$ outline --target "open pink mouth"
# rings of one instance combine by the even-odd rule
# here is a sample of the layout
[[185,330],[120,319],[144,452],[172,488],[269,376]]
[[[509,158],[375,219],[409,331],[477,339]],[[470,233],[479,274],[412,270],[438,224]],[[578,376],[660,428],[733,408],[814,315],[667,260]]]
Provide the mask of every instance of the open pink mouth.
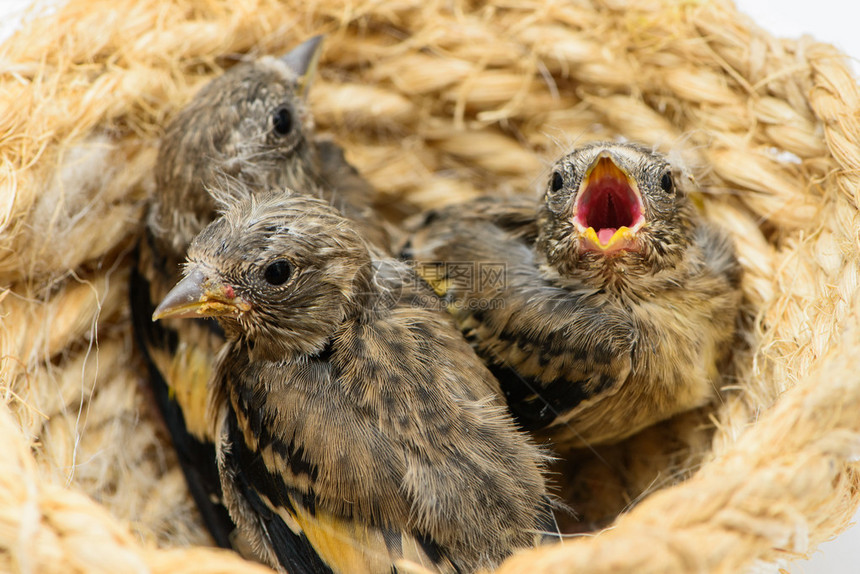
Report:
[[587,248],[596,249],[607,252],[633,248],[635,244],[635,233],[645,222],[640,194],[633,181],[617,166],[608,153],[604,152],[599,156],[587,173],[577,198],[574,213],[574,221],[583,238]]

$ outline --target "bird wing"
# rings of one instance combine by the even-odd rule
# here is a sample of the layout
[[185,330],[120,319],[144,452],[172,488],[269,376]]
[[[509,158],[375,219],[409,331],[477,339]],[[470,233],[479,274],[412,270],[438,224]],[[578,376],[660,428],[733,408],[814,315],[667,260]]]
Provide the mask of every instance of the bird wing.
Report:
[[538,224],[536,215],[538,211],[538,205],[533,199],[520,196],[507,197],[497,196],[484,196],[469,202],[465,211],[457,210],[466,217],[490,222],[508,233],[513,237],[524,239],[529,243],[533,242],[538,234]]
[[490,223],[507,233],[512,237],[523,239],[530,244],[536,239],[539,230],[537,216],[539,206],[533,198],[518,196],[486,195],[464,202],[429,210],[418,216],[412,218],[404,224],[408,232],[414,233],[440,221],[462,222],[469,221]]
[[296,477],[284,467],[272,468],[271,461],[248,446],[242,433],[239,429],[235,412],[225,407],[222,416],[224,420],[222,447],[219,455],[227,500],[233,510],[251,531],[251,538],[257,552],[291,574],[370,574],[380,572],[396,572],[398,563],[412,562],[436,572],[455,572],[459,571],[443,555],[440,549],[427,538],[410,535],[399,530],[370,524],[366,521],[335,515],[318,507],[312,481],[304,493],[287,483]]
[[[536,430],[564,422],[569,412],[581,404],[616,392],[631,370],[637,332],[630,320],[601,294],[574,284],[560,286],[544,276],[527,233],[519,235],[504,228],[502,210],[489,201],[471,203],[459,210],[448,210],[430,219],[412,235],[410,250],[416,261],[415,268],[448,306],[460,329],[498,380],[513,414],[525,429]],[[513,225],[519,216],[511,216],[504,225]],[[471,275],[462,274],[463,266],[471,266]]]
[[211,376],[217,351],[223,344],[225,337],[214,320],[180,320],[152,322],[152,316],[155,306],[172,286],[165,260],[157,256],[146,238],[138,246],[138,264],[132,267],[129,290],[132,323],[137,345],[146,363],[149,385],[173,443],[190,492],[200,512],[206,527],[219,547],[231,548],[230,536],[236,527],[221,501],[221,488],[211,424],[207,416],[207,384]]

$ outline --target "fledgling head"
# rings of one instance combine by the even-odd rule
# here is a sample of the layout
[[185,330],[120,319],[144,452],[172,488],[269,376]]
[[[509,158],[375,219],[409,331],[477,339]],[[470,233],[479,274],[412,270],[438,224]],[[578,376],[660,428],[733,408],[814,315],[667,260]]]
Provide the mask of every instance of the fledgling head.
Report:
[[270,189],[274,187],[304,188],[315,165],[314,149],[309,138],[314,124],[305,98],[314,73],[321,47],[321,36],[315,36],[280,58],[267,56],[237,65],[205,85],[167,127],[159,151],[156,167],[156,201],[150,224],[170,235],[177,250],[184,250],[190,240],[213,216],[216,206],[205,190],[219,178],[228,176],[253,185],[250,189]]
[[184,278],[166,297],[153,314],[153,318],[216,316],[230,337],[243,336],[252,345],[255,353],[279,359],[289,354],[314,353],[322,349],[334,331],[346,318],[361,314],[371,289],[371,261],[366,244],[345,219],[321,200],[296,194],[278,192],[250,197],[233,204],[194,239],[189,249]]
[[540,218],[539,247],[544,251],[548,262],[563,275],[590,271],[601,276],[622,273],[629,275],[647,274],[678,264],[692,238],[693,207],[688,197],[676,186],[672,168],[664,156],[636,144],[596,143],[579,149],[557,161],[550,176]]

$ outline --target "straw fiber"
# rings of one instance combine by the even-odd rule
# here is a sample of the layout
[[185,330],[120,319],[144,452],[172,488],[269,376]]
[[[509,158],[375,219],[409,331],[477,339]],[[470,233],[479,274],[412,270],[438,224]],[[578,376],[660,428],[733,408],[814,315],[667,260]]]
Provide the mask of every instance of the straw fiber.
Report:
[[266,569],[209,547],[144,381],[144,370],[132,343],[126,299],[130,253],[139,233],[161,129],[205,81],[246,56],[282,53],[315,32],[328,34],[319,72],[310,96],[317,126],[344,146],[348,157],[378,190],[377,205],[393,219],[484,193],[535,193],[543,186],[550,162],[570,147],[596,139],[626,138],[655,146],[668,154],[702,190],[695,199],[706,215],[732,233],[742,262],[744,299],[734,356],[713,404],[654,427],[621,444],[573,452],[556,468],[558,489],[579,513],[566,527],[580,534],[557,546],[522,552],[500,567],[502,572],[742,572],[802,557],[846,526],[859,502],[857,462],[860,449],[860,329],[858,202],[860,195],[860,98],[844,56],[825,43],[772,38],[725,1],[593,0],[386,1],[70,0],[48,11],[32,10],[20,31],[0,47],[0,412],[0,570],[28,572],[254,572]]

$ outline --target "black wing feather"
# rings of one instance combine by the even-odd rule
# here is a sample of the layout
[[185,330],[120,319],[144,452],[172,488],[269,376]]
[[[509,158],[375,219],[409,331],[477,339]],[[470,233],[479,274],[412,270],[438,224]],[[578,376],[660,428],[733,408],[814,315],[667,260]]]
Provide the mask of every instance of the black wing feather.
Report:
[[131,270],[129,289],[132,325],[137,345],[147,365],[149,386],[152,390],[156,403],[170,435],[191,495],[196,504],[207,529],[218,546],[224,548],[231,548],[230,537],[236,526],[222,502],[222,493],[214,443],[199,441],[188,430],[183,412],[178,403],[171,398],[169,386],[149,352],[150,348],[176,349],[177,334],[151,319],[154,307],[150,297],[150,282],[138,271],[136,263]]
[[223,465],[234,477],[234,485],[239,495],[243,497],[262,523],[270,539],[271,545],[279,563],[291,574],[333,574],[332,570],[319,556],[304,534],[295,532],[260,498],[260,494],[265,495],[272,503],[285,508],[289,512],[295,515],[295,510],[290,499],[288,488],[279,477],[270,472],[259,454],[248,449],[238,427],[235,413],[229,408],[226,422],[230,448],[224,451]]

